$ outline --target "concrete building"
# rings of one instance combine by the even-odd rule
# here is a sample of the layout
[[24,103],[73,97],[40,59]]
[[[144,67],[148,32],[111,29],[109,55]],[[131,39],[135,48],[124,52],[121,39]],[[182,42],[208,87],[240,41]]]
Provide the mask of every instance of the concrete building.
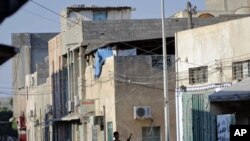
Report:
[[[112,139],[112,133],[115,129],[124,133],[123,139],[132,132],[137,135],[136,140],[141,140],[144,136],[140,135],[143,127],[146,132],[150,120],[138,120],[130,119],[126,120],[119,111],[123,111],[119,104],[124,105],[120,99],[129,99],[129,97],[123,97],[126,91],[119,93],[119,89],[131,89],[135,85],[128,86],[119,81],[110,79],[109,82],[115,82],[109,89],[110,84],[98,80],[100,79],[93,80],[94,75],[86,74],[94,70],[91,66],[95,60],[95,53],[99,48],[110,45],[114,48],[119,47],[125,49],[129,49],[137,47],[136,55],[142,55],[141,58],[146,57],[149,61],[152,56],[147,57],[143,55],[150,55],[161,54],[162,50],[161,47],[161,20],[157,19],[139,20],[126,20],[86,21],[78,20],[74,23],[63,25],[62,28],[63,29],[67,26],[66,30],[62,30],[63,32],[49,42],[50,74],[52,85],[54,118],[53,140],[82,140],[91,139],[95,140]],[[167,40],[168,54],[175,55],[174,46],[174,36],[175,32],[187,29],[186,24],[187,19],[166,19]],[[124,63],[128,62],[139,63],[141,59],[139,56],[135,58],[131,57],[124,58],[116,57],[111,58],[109,62],[110,64],[108,69],[102,71],[107,71],[111,69],[113,73],[127,73],[126,70],[117,70],[115,69],[124,66],[118,62],[120,61]],[[170,93],[171,133],[171,140],[176,140],[175,131],[175,108],[174,83],[175,77],[171,77],[170,89]],[[125,109],[131,113],[127,116],[133,117],[133,106],[152,106],[155,115],[161,115],[160,109],[156,109],[152,102],[145,100],[144,102],[139,100],[142,96],[142,92],[138,92],[138,96],[134,96],[135,100],[128,105]],[[243,16],[224,17],[209,19],[194,19],[195,27],[207,25],[242,17]],[[157,128],[155,132],[162,134],[160,138],[164,138],[164,128],[161,124],[162,117],[151,123],[156,124]],[[151,93],[146,92],[159,93],[163,90],[158,86],[158,89],[148,88],[144,88],[147,97],[151,97]],[[149,76],[154,76],[152,71],[145,61],[141,61],[148,73]],[[135,67],[135,70],[131,69],[129,73],[135,72],[133,74],[140,76],[136,71],[141,71],[140,68]],[[120,125],[124,122],[133,129],[128,130]],[[104,111],[110,113],[104,116]],[[172,68],[170,74],[175,73]],[[103,122],[106,117],[107,115],[107,121]],[[99,93],[103,91],[106,93]],[[61,133],[68,133],[62,135]]]
[[[144,68],[145,73],[150,76],[154,76],[155,70],[151,70],[153,59],[155,63],[160,63],[159,57],[151,57],[156,54],[162,54],[161,45],[161,19],[133,20],[130,19],[131,7],[98,7],[70,6],[60,14],[69,19],[61,18],[61,33],[49,41],[49,79],[52,96],[52,116],[50,120],[53,124],[53,136],[49,139],[56,140],[77,140],[81,141],[89,139],[98,140],[103,140],[105,139],[112,140],[112,133],[115,129],[124,133],[123,139],[132,132],[137,135],[136,140],[140,140],[146,136],[147,131],[152,132],[149,127],[156,125],[157,129],[154,129],[157,134],[156,138],[164,138],[164,132],[162,124],[163,116],[161,110],[156,108],[154,102],[162,106],[159,102],[149,101],[153,94],[161,93],[162,90],[158,84],[152,88],[137,86],[137,84],[130,85],[115,79],[115,73],[128,74],[135,74],[135,77],[145,77],[139,73]],[[121,57],[115,56],[107,59],[108,66],[103,65],[103,72],[110,70],[111,75],[107,81],[112,83],[107,83],[100,81],[87,73],[92,73],[94,61],[96,60],[95,53],[104,46],[111,46],[115,51],[131,49],[136,51],[136,57]],[[126,104],[122,100],[130,100],[131,96],[125,97],[123,93],[127,93],[126,89],[138,89],[144,87],[140,92],[135,92],[137,95],[132,98],[136,98],[125,108],[125,112],[129,112],[128,116],[133,117],[133,110],[134,106],[151,106],[153,119],[141,120],[131,118],[125,119],[122,112]],[[168,52],[169,55],[175,55],[174,44],[175,37],[174,36],[175,32],[187,29],[186,25],[187,19],[166,19],[167,40]],[[175,105],[174,86],[175,82],[174,69],[171,69],[170,73],[171,79],[170,88],[170,105],[171,121],[170,125],[171,129],[171,140],[176,140],[175,131]],[[194,19],[194,27],[208,25],[243,17],[244,16],[223,16],[223,17],[208,19]],[[124,122],[133,129],[129,130],[120,126]],[[134,63],[134,70],[128,68],[128,63]],[[144,92],[146,96],[145,101],[139,101]],[[161,97],[157,97],[155,101],[162,101]],[[156,80],[152,82],[161,82],[161,80]],[[142,63],[140,68],[137,63]],[[161,74],[160,69],[157,73]],[[147,60],[141,61],[141,58]],[[120,67],[125,69],[119,70]],[[120,89],[125,91],[119,92]],[[143,133],[145,136],[139,135]]]
[[[74,130],[77,126],[78,129],[78,124],[80,123],[79,116],[79,112],[75,109],[73,113],[74,105],[68,105],[71,104],[69,100],[74,100],[74,96],[71,97],[69,94],[69,88],[71,88],[76,85],[79,85],[79,88],[81,88],[80,82],[79,84],[77,80],[81,79],[77,79],[73,83],[69,83],[70,80],[74,80],[72,79],[76,77],[70,76],[69,78],[68,69],[68,65],[69,61],[67,60],[67,56],[62,54],[63,47],[62,44],[62,35],[60,34],[55,37],[49,41],[49,73],[51,85],[52,100],[53,110],[53,139],[51,140],[61,140],[59,141],[68,140],[79,140],[80,136],[79,137],[79,132],[77,137],[74,136],[74,132],[78,132]],[[79,91],[79,95],[83,94],[81,93],[83,92]],[[78,95],[78,91],[77,94],[75,95]],[[80,66],[83,67],[85,66]],[[69,109],[72,108],[71,110]]]
[[[212,140],[217,138],[224,139],[229,139],[229,133],[225,131],[224,136],[217,132],[219,123],[217,122],[229,118],[228,126],[233,123],[248,124],[247,118],[249,114],[249,110],[241,111],[247,107],[242,106],[248,101],[246,98],[244,103],[241,99],[239,99],[233,102],[229,100],[218,100],[219,97],[228,97],[227,94],[231,93],[233,86],[230,88],[225,88],[224,95],[219,96],[220,92],[219,91],[225,87],[228,87],[237,82],[248,77],[249,77],[249,63],[250,55],[249,57],[250,50],[248,44],[249,35],[248,34],[249,30],[248,25],[250,18],[244,18],[230,21],[186,31],[178,32],[176,35],[176,59],[178,59],[176,67],[177,74],[176,76],[178,81],[176,86],[182,91],[177,91],[178,98],[179,120],[179,135],[184,137],[179,140]],[[211,98],[211,94],[215,93],[215,90],[219,93]],[[199,135],[203,135],[210,133],[209,136],[197,136]],[[241,97],[239,92],[235,92],[238,94],[237,97]],[[225,114],[234,114],[232,115],[223,115]],[[245,82],[241,84],[248,84]],[[198,125],[204,125],[205,125],[201,127]],[[239,107],[233,107],[237,105]],[[247,88],[242,88],[242,90]]]
[[[12,36],[12,45],[16,47],[20,50],[18,54],[13,58],[12,71],[13,69],[12,75],[13,73],[13,89],[16,89],[13,93],[14,95],[20,93],[26,93],[25,82],[25,77],[26,75],[34,73],[36,70],[36,64],[43,62],[44,58],[49,55],[48,54],[48,40],[55,36],[57,34],[55,33],[13,33]],[[14,105],[13,109],[15,117],[19,115],[21,111],[25,111],[25,99],[21,100],[23,96],[17,97],[19,96],[15,97],[14,98]]]
[[[49,55],[48,54],[48,40],[55,36],[57,34],[55,33],[13,33],[12,36],[12,45],[18,48],[19,48],[19,53],[13,58],[12,71],[13,80],[12,84],[13,90],[13,117],[20,121],[20,117],[25,121],[27,117],[26,112],[27,105],[28,99],[27,95],[29,91],[25,84],[26,80],[26,75],[28,75],[32,74],[36,72],[38,67],[37,66],[39,63],[44,62],[44,58]],[[43,73],[39,73],[35,74],[37,77],[37,81],[31,81],[36,82],[36,86],[45,82],[45,77],[44,79]],[[26,133],[26,128],[24,125],[27,123],[23,123],[22,127],[20,127],[20,129],[19,133],[24,132]],[[38,78],[43,77],[42,80]],[[17,125],[20,126],[22,125]]]
[[62,17],[61,18],[61,31],[65,31],[66,30],[76,23],[80,21],[99,21],[112,20],[131,19],[131,16],[132,8],[127,6],[121,7],[100,7],[93,5],[89,7],[84,5],[73,5],[68,7],[61,12]]
[[[218,17],[224,15],[249,15],[250,13],[250,1],[248,0],[236,0],[238,1],[232,0],[205,0],[205,4],[206,8],[205,10],[199,10],[199,6],[197,9],[197,13],[193,13],[193,17],[205,18]],[[171,17],[175,18],[186,18],[188,17],[187,10],[183,10],[183,11],[178,12]]]
[[[97,59],[96,53],[102,49],[95,50],[87,55],[86,73],[85,74],[86,100],[90,100],[94,101],[92,109],[86,109],[84,108],[87,104],[83,101],[81,106],[84,114],[84,129],[87,130],[89,140],[95,138],[99,140],[112,140],[114,131],[119,131],[121,135],[121,140],[126,140],[132,132],[132,140],[164,140],[165,133],[164,132],[164,104],[162,80],[162,63],[161,56],[155,56],[139,54],[123,54],[120,52],[125,52],[129,50],[137,50],[125,47],[118,43],[114,45],[116,47],[117,55],[112,55],[106,59],[104,64],[101,69],[101,74],[97,77],[96,72],[97,66],[95,63]],[[142,43],[148,44],[151,43],[151,48],[153,43],[160,40],[144,40],[142,41],[132,41],[127,44],[132,45]],[[169,72],[174,72],[174,57],[169,57]],[[174,81],[169,84],[169,89],[170,99],[173,98]],[[139,48],[143,48],[142,46],[136,46]],[[175,131],[173,131],[171,135],[173,136]],[[141,109],[143,113],[139,113]],[[101,123],[97,121],[101,119]],[[172,136],[172,140],[176,137]],[[173,81],[175,79],[170,77]],[[144,49],[148,50],[148,48],[144,48]]]
[[51,116],[52,108],[52,98],[50,88],[50,84],[48,80],[47,80],[49,75],[48,70],[49,66],[48,65],[48,60],[45,61],[47,62],[37,64],[36,70],[38,70],[36,72],[32,74],[26,75],[26,82],[27,94],[26,99],[27,97],[26,112],[26,121],[27,139],[29,140],[44,141],[50,141],[52,137],[52,128],[48,126],[50,125],[49,118]]

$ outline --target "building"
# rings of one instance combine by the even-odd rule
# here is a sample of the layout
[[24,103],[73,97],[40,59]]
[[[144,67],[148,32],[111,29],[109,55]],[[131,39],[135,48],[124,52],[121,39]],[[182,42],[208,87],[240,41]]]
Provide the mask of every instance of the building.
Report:
[[[19,53],[13,58],[12,67],[12,72],[13,80],[12,84],[13,92],[13,117],[19,121],[20,125],[18,125],[19,129],[19,134],[26,134],[26,123],[28,115],[25,114],[29,111],[26,111],[27,105],[29,102],[28,98],[29,88],[26,86],[30,86],[30,83],[27,83],[26,79],[26,75],[29,75],[34,73],[38,71],[39,66],[36,66],[42,62],[44,62],[44,58],[49,55],[48,54],[48,40],[55,36],[57,34],[55,33],[13,33],[12,36],[12,45],[18,48],[19,49]],[[44,77],[42,73],[36,73],[35,75],[37,80],[31,79],[27,79],[29,80],[35,85],[37,86],[45,82],[45,78],[39,79],[40,77]]]
[[46,61],[41,63],[37,64],[36,70],[37,71],[32,74],[26,75],[26,83],[27,93],[26,98],[27,96],[26,111],[26,121],[27,139],[29,140],[44,141],[50,141],[52,137],[52,129],[50,125],[50,120],[52,109],[52,103],[51,99],[52,99],[50,88],[50,84],[48,80],[47,81],[49,72],[48,60],[44,60]]
[[[136,140],[146,139],[162,139],[165,137],[163,123],[163,110],[156,107],[163,107],[162,96],[155,97],[153,102],[151,98],[163,92],[161,86],[162,80],[157,76],[161,76],[161,69],[162,61],[160,55],[162,54],[161,43],[161,20],[157,19],[131,20],[130,17],[131,7],[99,7],[71,6],[62,12],[61,29],[61,33],[42,34],[38,33],[18,33],[12,35],[12,41],[14,45],[20,48],[20,54],[14,59],[13,66],[13,72],[14,103],[14,114],[17,118],[19,115],[27,121],[26,126],[20,129],[28,133],[28,139],[35,140],[39,138],[46,140],[61,141],[67,140],[80,141],[88,139],[97,140],[112,140],[112,132],[116,130],[121,132],[121,138],[125,139],[132,131]],[[169,87],[170,118],[171,118],[170,126],[171,140],[176,140],[175,133],[175,75],[173,75],[175,71],[175,60],[172,59],[175,54],[175,32],[187,29],[186,25],[187,19],[166,19],[167,42],[169,61],[172,65],[169,69],[170,80]],[[194,27],[208,25],[243,17],[244,16],[225,16],[223,17],[208,19],[194,19]],[[108,54],[104,65],[99,64],[99,69],[93,67],[98,60],[97,53],[102,52],[102,49],[108,49]],[[141,110],[152,111],[141,117]],[[49,66],[44,61],[45,56],[49,56]],[[94,75],[93,71],[101,71],[103,73]],[[122,116],[128,112],[129,119]],[[122,100],[132,101],[128,104]],[[152,87],[144,87],[144,85],[152,85]],[[130,51],[134,56],[127,55]],[[144,80],[138,80],[145,76]],[[122,124],[128,125],[124,128]],[[149,80],[150,76],[154,78]],[[146,133],[152,133],[150,136]],[[47,94],[51,96],[50,99]]]
[[[90,8],[84,7],[73,7],[77,12],[72,12],[72,7],[63,11],[62,14],[70,19],[72,15],[77,15],[74,21],[65,19],[60,20],[62,24],[61,33],[49,41],[49,73],[52,90],[53,100],[53,140],[84,140],[88,139],[99,140],[112,140],[112,132],[117,130],[123,133],[123,139],[129,136],[131,132],[134,132],[134,138],[138,140],[150,138],[164,138],[164,128],[162,122],[164,115],[159,118],[154,118],[163,114],[161,109],[157,109],[151,100],[152,94],[162,93],[162,88],[160,83],[152,88],[146,88],[133,84],[127,84],[127,76],[121,78],[114,74],[126,74],[133,77],[155,77],[155,72],[151,69],[153,65],[147,64],[153,61],[157,64],[161,63],[160,57],[152,57],[152,55],[162,55],[161,42],[161,19],[152,19],[134,20],[130,19],[91,21],[84,20],[84,12]],[[166,19],[167,40],[168,54],[174,56],[175,52],[174,48],[175,32],[187,29],[186,25],[187,19]],[[106,60],[101,72],[105,72],[105,76],[94,76],[94,70],[93,66],[97,60],[96,53],[106,47],[111,48],[115,52],[127,52],[129,49],[135,52],[134,56],[117,56],[112,53]],[[175,131],[175,94],[174,89],[175,87],[174,64],[173,65],[169,75],[171,80],[169,93],[170,97],[171,133],[171,140],[176,140]],[[194,19],[195,27],[207,25],[242,17],[243,16],[224,16],[224,17],[209,19]],[[134,117],[134,109],[139,106],[144,106],[144,110],[151,106],[152,114],[154,119],[139,120]],[[150,130],[149,125],[155,125],[156,128],[151,128],[156,132],[158,136],[146,136],[145,132]],[[132,93],[137,95],[123,97],[127,93],[126,89],[131,89]],[[128,119],[123,117],[123,109],[129,112]],[[130,100],[132,96],[134,101],[126,105],[122,100]],[[152,82],[163,82],[158,77],[158,80],[144,80],[143,83],[146,81]],[[133,92],[133,88],[142,88],[141,92]],[[123,65],[133,62],[135,67],[128,68],[128,65]],[[161,101],[162,97],[155,97],[156,101]],[[121,123],[128,125],[127,128],[122,128]],[[94,12],[99,7],[91,7]],[[142,71],[143,67],[146,74],[138,73]],[[140,61],[144,59],[149,60],[148,62]],[[160,108],[161,103],[156,102]],[[138,100],[143,97],[146,100]],[[129,69],[123,69],[119,70],[120,67]],[[161,74],[160,68],[157,73]],[[146,97],[141,96],[144,92]],[[108,7],[108,10],[115,9]],[[137,64],[141,63],[141,68]],[[116,77],[120,78],[115,81]],[[135,129],[127,129],[130,127]],[[125,82],[119,81],[120,79]],[[137,82],[136,80],[130,81]]]
[[68,29],[73,25],[76,24],[73,22],[88,21],[99,21],[114,20],[131,19],[132,8],[127,6],[119,7],[101,7],[93,5],[89,7],[84,5],[72,5],[61,11],[61,31],[64,31]]
[[[229,15],[233,16],[234,15],[249,15],[250,13],[250,2],[247,0],[241,0],[237,1],[231,0],[205,0],[205,5],[206,9],[204,10],[197,10],[199,7],[196,9],[195,8],[196,12],[193,12],[192,16],[194,17],[205,18],[219,17],[220,16]],[[178,12],[171,17],[175,18],[183,18],[188,17],[187,10],[183,10],[183,11]]]
[[[176,66],[177,76],[177,87],[179,90],[177,91],[178,99],[179,118],[179,134],[185,138],[179,140],[213,140],[217,138],[222,139],[229,139],[229,130],[223,132],[224,136],[217,132],[221,128],[216,128],[220,124],[217,122],[229,120],[228,121],[226,126],[227,130],[230,124],[248,124],[248,110],[242,112],[242,108],[248,100],[247,98],[243,100],[239,98],[239,99],[232,101],[229,98],[231,92],[237,97],[241,97],[242,93],[234,91],[241,90],[248,89],[247,80],[237,83],[239,81],[248,77],[249,77],[249,55],[250,51],[248,45],[249,33],[248,23],[250,22],[250,17],[234,20],[213,25],[176,33],[176,58],[178,61]],[[233,86],[219,92],[222,88],[232,86]],[[238,85],[245,85],[246,87],[239,88]],[[232,107],[232,105],[242,105],[237,107]],[[210,134],[206,136],[205,132]]]
[[[67,8],[61,12],[61,15],[67,18],[61,18],[61,34],[56,37],[49,42],[50,73],[49,74],[51,79],[53,99],[53,118],[58,120],[54,121],[53,132],[53,140],[83,140],[82,136],[82,130],[80,125],[80,107],[79,109],[80,100],[84,99],[85,91],[84,87],[85,63],[85,48],[83,45],[83,30],[82,21],[91,21],[114,20],[129,19],[131,16],[131,7],[97,7],[95,6],[87,7],[83,5],[74,5]],[[61,136],[60,132],[61,133],[65,133],[65,136]]]

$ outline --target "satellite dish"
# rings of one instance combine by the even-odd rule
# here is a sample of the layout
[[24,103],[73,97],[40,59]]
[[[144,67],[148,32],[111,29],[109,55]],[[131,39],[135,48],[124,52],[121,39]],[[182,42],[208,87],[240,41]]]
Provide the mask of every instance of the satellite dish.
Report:
[[44,58],[44,63],[49,63],[49,57],[48,56]]

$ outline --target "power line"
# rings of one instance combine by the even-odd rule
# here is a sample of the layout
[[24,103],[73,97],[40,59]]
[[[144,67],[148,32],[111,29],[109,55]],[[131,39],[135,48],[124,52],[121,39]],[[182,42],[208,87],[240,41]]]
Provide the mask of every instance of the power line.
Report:
[[56,24],[60,24],[60,22],[54,20],[44,16],[38,14],[25,9],[21,9],[22,11],[29,14],[43,19],[54,23]]
[[64,18],[69,21],[81,26],[80,24],[74,21],[63,16],[56,12],[41,4],[32,0],[29,0],[29,1],[38,6],[56,15],[60,17]]
[[[82,27],[82,25],[78,23],[77,22],[72,20],[68,18],[63,16],[56,12],[41,4],[39,4],[39,3],[32,0],[30,0],[32,3],[52,13],[69,21],[77,25]],[[135,46],[125,42],[121,41],[118,40],[118,39],[104,35],[105,34],[96,31],[96,33],[100,34],[102,36],[115,41],[130,47],[136,48],[143,51],[148,52],[149,52],[155,55],[160,55],[153,52],[149,51],[148,51],[139,47]]]

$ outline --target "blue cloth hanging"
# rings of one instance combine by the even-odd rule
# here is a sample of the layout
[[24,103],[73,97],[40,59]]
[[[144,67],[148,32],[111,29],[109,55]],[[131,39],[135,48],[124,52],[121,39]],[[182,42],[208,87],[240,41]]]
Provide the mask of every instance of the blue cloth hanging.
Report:
[[111,56],[113,56],[113,53],[111,48],[109,47],[105,47],[107,48],[101,48],[96,51],[95,56],[95,60],[96,58],[95,63],[95,76],[93,77],[98,78],[99,78],[101,74],[102,67],[105,61],[105,59]]

